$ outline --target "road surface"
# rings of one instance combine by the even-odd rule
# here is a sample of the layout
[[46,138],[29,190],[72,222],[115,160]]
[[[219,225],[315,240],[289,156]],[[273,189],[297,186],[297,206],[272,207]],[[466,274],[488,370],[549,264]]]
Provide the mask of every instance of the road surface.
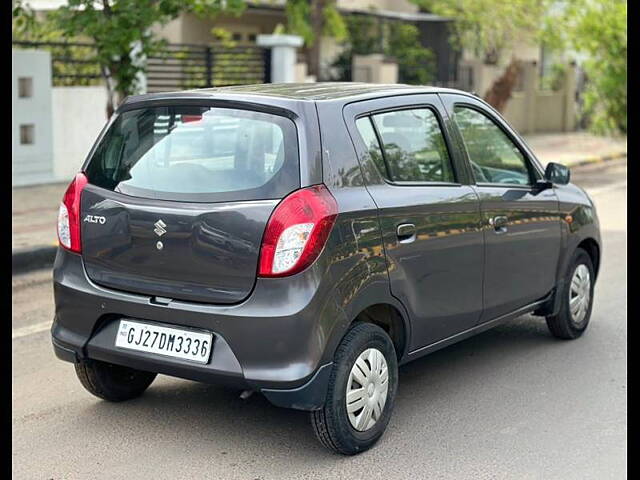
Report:
[[626,479],[626,340],[627,336],[626,239],[626,160],[587,167],[572,175],[575,182],[586,187],[599,208],[605,253],[596,291],[591,327],[581,339],[563,342],[550,337],[543,319],[526,316],[401,367],[396,407],[386,434],[374,449],[355,457],[341,457],[324,450],[314,438],[305,413],[273,407],[258,393],[243,401],[237,391],[160,376],[141,399],[114,405],[95,399],[81,387],[70,364],[55,359],[48,331],[53,311],[50,272],[37,272],[13,278],[12,400],[13,404],[12,456],[14,479],[326,479],[405,479],[428,478],[461,479]]

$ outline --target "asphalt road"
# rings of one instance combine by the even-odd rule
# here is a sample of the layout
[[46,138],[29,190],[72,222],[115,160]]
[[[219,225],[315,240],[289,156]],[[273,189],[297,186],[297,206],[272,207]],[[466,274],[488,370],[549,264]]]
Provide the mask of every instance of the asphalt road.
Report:
[[543,320],[526,316],[401,367],[397,404],[387,432],[375,448],[356,457],[342,457],[326,452],[314,438],[305,413],[272,407],[259,393],[241,401],[237,391],[160,376],[141,399],[112,405],[88,395],[76,379],[72,365],[58,361],[53,354],[48,331],[53,310],[49,271],[13,277],[12,455],[13,475],[15,479],[164,479],[209,478],[222,479],[390,478],[626,479],[627,357],[626,216],[626,160],[583,168],[572,177],[587,188],[598,206],[603,234],[604,255],[590,328],[579,341],[560,341],[551,337]]

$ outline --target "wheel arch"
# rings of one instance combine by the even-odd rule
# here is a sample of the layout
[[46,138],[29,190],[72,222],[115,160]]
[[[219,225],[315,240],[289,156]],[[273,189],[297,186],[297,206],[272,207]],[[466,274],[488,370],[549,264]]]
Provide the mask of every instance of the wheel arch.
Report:
[[333,338],[329,341],[326,356],[332,359],[338,346],[351,327],[358,323],[368,323],[376,325],[383,329],[390,337],[394,345],[398,362],[401,362],[407,356],[410,343],[411,330],[409,320],[406,312],[401,304],[391,297],[375,302],[360,306],[347,315],[347,321],[339,331],[334,331]]
[[408,344],[408,334],[407,323],[401,311],[395,306],[389,303],[377,303],[367,307],[357,314],[349,326],[349,329],[353,324],[360,323],[370,323],[378,326],[384,330],[390,337],[394,345],[398,361],[405,355]]
[[601,247],[598,241],[593,236],[586,236],[572,244],[572,247],[566,249],[564,257],[560,265],[557,275],[556,285],[553,293],[553,297],[542,307],[535,311],[533,315],[547,316],[556,314],[560,307],[560,295],[557,293],[564,288],[566,271],[570,266],[570,262],[578,248],[584,250],[589,256],[592,262],[594,270],[594,283],[597,277],[601,260]]
[[578,244],[576,248],[580,248],[586,251],[591,259],[593,265],[595,277],[598,275],[601,257],[600,247],[596,240],[590,237],[583,240]]

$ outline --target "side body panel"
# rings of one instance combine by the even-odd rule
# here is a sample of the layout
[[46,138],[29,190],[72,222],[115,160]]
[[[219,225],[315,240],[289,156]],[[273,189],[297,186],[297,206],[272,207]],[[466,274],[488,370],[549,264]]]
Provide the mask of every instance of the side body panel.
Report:
[[[317,102],[317,108],[322,142],[323,180],[338,203],[339,212],[333,232],[338,243],[324,249],[331,252],[331,281],[335,287],[335,297],[339,307],[344,313],[347,323],[335,325],[333,334],[327,346],[328,353],[331,357],[351,322],[365,309],[377,304],[390,304],[402,315],[407,339],[411,337],[411,327],[406,310],[400,301],[391,295],[384,250],[378,218],[378,209],[365,185],[362,171],[349,134],[344,127],[341,102]],[[406,342],[403,351],[397,352],[400,357],[404,357],[408,346]]]
[[[554,289],[556,281],[556,273],[561,247],[561,231],[557,198],[552,189],[536,194],[520,188],[478,186],[477,190],[481,203],[486,250],[486,257],[484,288],[484,310],[481,321],[487,321],[510,312],[543,297]],[[490,224],[490,219],[501,216],[507,217],[507,224],[503,227],[496,228]]]
[[[457,173],[458,183],[401,185],[392,184],[384,180],[373,163],[355,124],[355,118],[369,113],[410,107],[431,108],[438,116],[442,128],[447,119],[437,95],[401,96],[353,103],[346,106],[343,114],[365,174],[368,190],[377,205],[387,262],[391,293],[406,306],[412,325],[410,351],[435,342],[476,325],[482,310],[482,278],[484,251],[478,198],[472,187],[466,184],[465,172],[456,164],[458,156],[454,146],[449,141],[449,153]],[[411,224],[415,226],[415,238],[411,243],[401,242],[397,235],[398,225]],[[447,139],[446,128],[442,131]]]
[[[561,221],[558,208],[558,199],[553,189],[538,191],[530,186],[503,184],[476,184],[475,189],[479,196],[482,213],[482,228],[486,246],[483,295],[484,309],[480,322],[488,321],[511,312],[546,296],[554,289],[561,246]],[[536,180],[543,177],[540,167],[514,132],[503,119],[483,103],[474,98],[460,95],[440,95],[450,117],[454,119],[454,106],[459,105],[480,110],[492,120],[510,139],[518,148],[530,164]],[[464,141],[454,121],[450,124],[453,136],[463,147]],[[506,220],[503,225],[494,225],[494,221],[499,218]],[[466,150],[462,148],[462,154],[470,166]]]

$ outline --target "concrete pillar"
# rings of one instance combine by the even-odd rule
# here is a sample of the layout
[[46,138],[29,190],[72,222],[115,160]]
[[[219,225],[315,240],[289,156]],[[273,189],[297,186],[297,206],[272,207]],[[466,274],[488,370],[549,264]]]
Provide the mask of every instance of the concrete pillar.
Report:
[[12,49],[12,120],[11,124],[12,136],[12,186],[29,185],[53,181],[52,83],[51,55],[48,51]]
[[296,56],[296,49],[303,45],[303,41],[302,37],[294,35],[286,35],[273,34],[269,35],[257,35],[257,45],[263,47],[271,48],[271,83],[286,83],[295,82],[296,78],[295,72]]
[[295,75],[295,83],[305,83],[309,82],[308,67],[306,63],[302,62],[297,62],[294,67]]
[[132,46],[130,56],[133,65],[143,67],[143,70],[137,72],[136,77],[136,86],[134,94],[143,94],[147,93],[147,86],[146,67],[145,69],[147,58],[142,52],[142,45],[140,41],[136,41],[132,43]]
[[398,79],[398,65],[396,62],[386,59],[383,54],[372,54],[368,55],[354,55],[352,62],[352,81],[359,82],[389,84],[397,83]]

